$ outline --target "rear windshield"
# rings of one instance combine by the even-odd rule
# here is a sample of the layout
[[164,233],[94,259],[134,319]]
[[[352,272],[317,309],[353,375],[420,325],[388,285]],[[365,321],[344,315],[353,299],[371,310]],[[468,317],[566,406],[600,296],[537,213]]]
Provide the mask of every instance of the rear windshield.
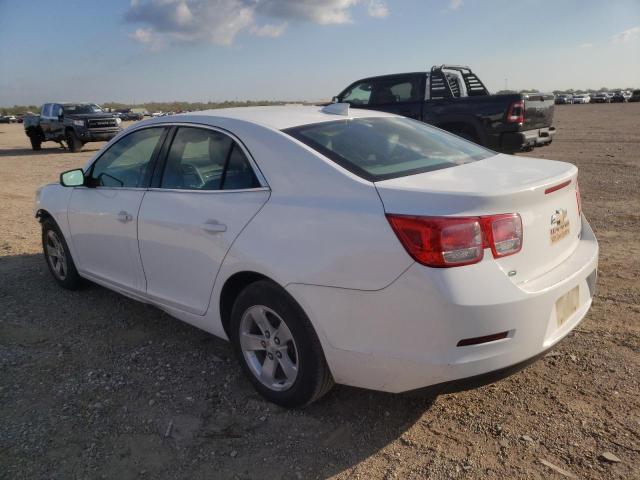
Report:
[[307,125],[286,129],[285,132],[357,175],[370,181],[377,181],[447,168],[487,158],[496,154],[491,151],[453,135],[417,121],[405,118],[387,117],[350,119]]

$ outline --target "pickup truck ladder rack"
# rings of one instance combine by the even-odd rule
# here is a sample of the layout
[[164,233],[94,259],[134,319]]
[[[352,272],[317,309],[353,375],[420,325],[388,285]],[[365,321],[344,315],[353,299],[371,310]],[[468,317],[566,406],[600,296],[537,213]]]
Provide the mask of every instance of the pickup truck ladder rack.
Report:
[[477,76],[473,73],[469,67],[458,65],[443,65],[432,67],[430,72],[431,98],[456,98],[460,96],[460,87],[454,78],[449,78],[444,70],[453,70],[459,72],[464,82],[468,96],[480,96],[489,95],[488,90]]

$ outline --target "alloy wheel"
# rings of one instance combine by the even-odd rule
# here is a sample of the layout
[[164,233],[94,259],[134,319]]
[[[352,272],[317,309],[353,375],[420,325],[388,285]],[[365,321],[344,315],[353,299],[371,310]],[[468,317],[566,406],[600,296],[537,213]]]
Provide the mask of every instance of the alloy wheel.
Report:
[[52,230],[48,230],[46,238],[46,251],[47,259],[52,269],[52,270],[59,280],[65,280],[67,273],[67,262],[64,248],[56,232]]
[[255,305],[246,310],[240,321],[239,334],[240,345],[244,357],[253,375],[266,387],[275,391],[283,391],[289,389],[294,383],[298,375],[298,361],[299,357],[296,343],[290,330],[282,318],[274,310],[262,305]]

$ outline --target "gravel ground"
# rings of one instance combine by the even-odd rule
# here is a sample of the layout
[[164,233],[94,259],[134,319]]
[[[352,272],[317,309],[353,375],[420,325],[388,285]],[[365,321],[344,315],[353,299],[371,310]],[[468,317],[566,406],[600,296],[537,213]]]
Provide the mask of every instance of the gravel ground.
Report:
[[39,227],[31,212],[35,187],[56,179],[60,171],[82,165],[101,144],[88,144],[80,154],[70,154],[49,143],[41,152],[32,152],[20,125],[0,125],[0,479],[257,478],[502,478],[519,479],[582,478],[621,479],[640,478],[640,239],[640,104],[562,105],[556,109],[557,136],[552,145],[526,155],[569,161],[579,166],[584,209],[601,243],[599,293],[587,318],[556,350],[525,370],[495,384],[470,391],[431,398],[384,394],[339,386],[318,403],[300,411],[288,411],[264,402],[244,379],[226,343],[158,311],[91,284],[76,293],[60,290],[50,277],[40,253]]

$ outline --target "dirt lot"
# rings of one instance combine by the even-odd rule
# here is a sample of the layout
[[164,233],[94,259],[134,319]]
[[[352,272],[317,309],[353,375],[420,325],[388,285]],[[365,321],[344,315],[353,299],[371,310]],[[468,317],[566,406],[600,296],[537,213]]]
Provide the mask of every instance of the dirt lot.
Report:
[[[227,344],[158,311],[91,284],[79,292],[62,291],[50,277],[40,253],[39,227],[31,211],[35,187],[56,180],[60,171],[82,165],[100,145],[91,143],[79,154],[70,154],[49,143],[42,152],[31,152],[20,125],[0,125],[0,479],[157,478],[492,478],[640,478],[640,104],[564,105],[555,110],[558,133],[554,144],[526,155],[564,160],[579,165],[583,207],[601,243],[599,291],[587,319],[556,350],[527,369],[501,382],[475,390],[433,398],[396,396],[338,386],[319,403],[301,411],[287,411],[262,401],[242,376]],[[621,460],[612,463],[602,457],[607,451]],[[544,461],[565,471],[564,475]]]

